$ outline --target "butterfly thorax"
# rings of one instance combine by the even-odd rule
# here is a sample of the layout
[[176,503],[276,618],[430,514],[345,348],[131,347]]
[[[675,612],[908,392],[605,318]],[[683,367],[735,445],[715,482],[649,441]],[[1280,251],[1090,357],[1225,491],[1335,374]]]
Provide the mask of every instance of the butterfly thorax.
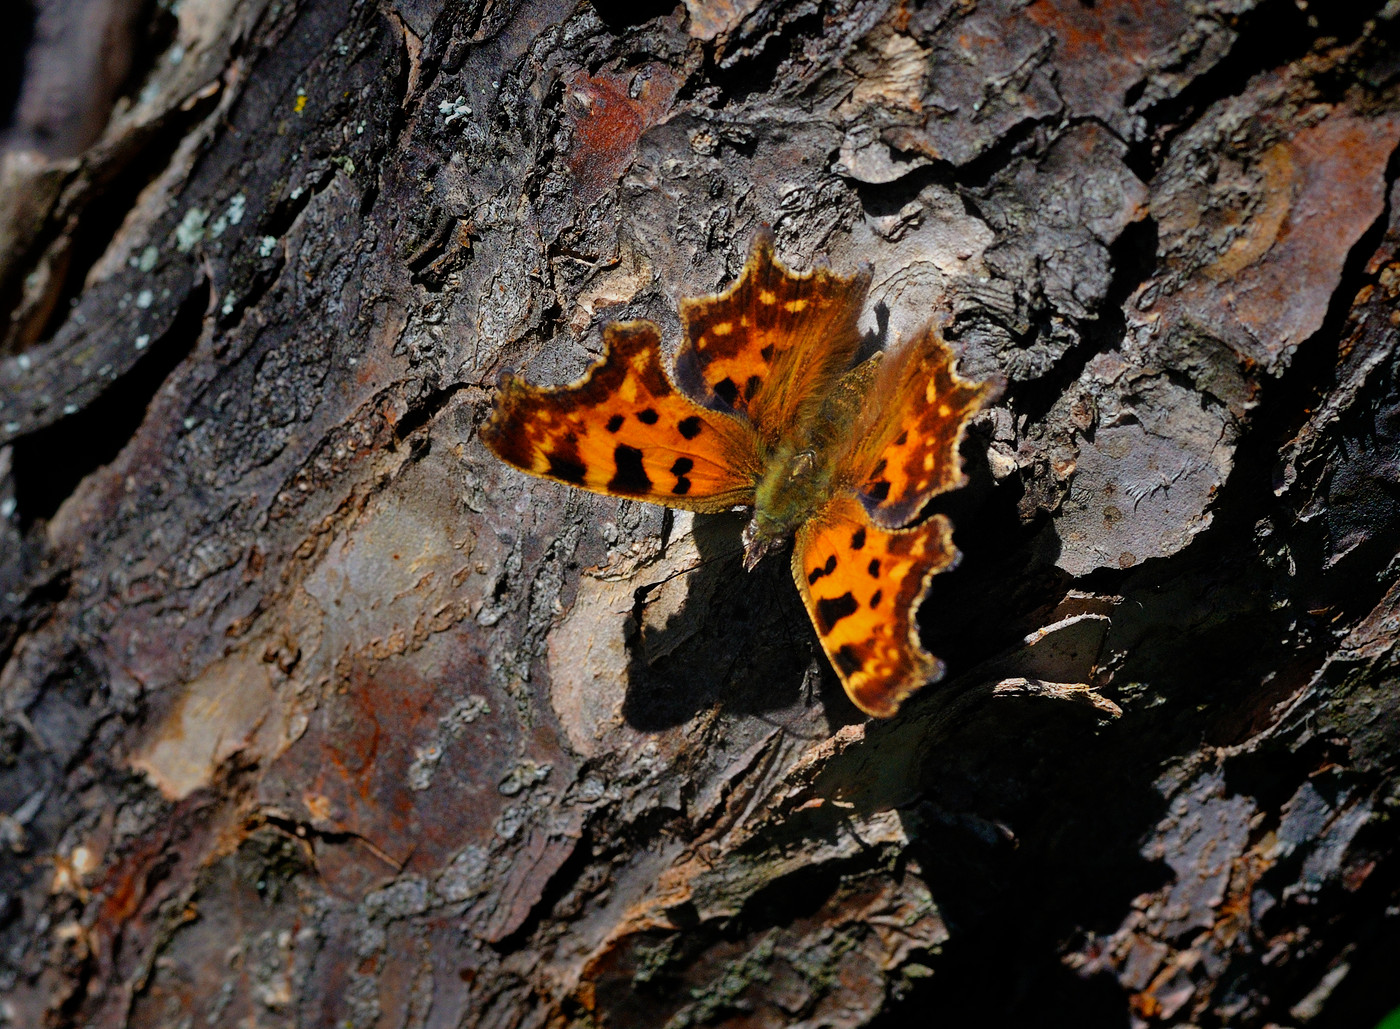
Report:
[[822,403],[795,432],[792,440],[779,442],[763,460],[764,473],[756,488],[753,517],[744,532],[745,567],[750,570],[767,551],[788,539],[801,526],[811,520],[832,496],[840,460],[837,454],[860,420],[862,409],[871,399],[869,395],[881,355],[877,355],[845,373]]
[[787,539],[817,511],[830,496],[833,470],[828,448],[785,444],[765,463],[765,472],[756,489],[753,515],[743,534],[745,549],[745,567],[751,569],[768,550]]

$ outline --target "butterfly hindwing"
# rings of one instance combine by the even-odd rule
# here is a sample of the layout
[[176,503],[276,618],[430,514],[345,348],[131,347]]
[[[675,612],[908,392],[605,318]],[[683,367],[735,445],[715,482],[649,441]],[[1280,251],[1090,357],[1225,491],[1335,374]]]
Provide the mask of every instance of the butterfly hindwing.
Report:
[[504,381],[491,416],[481,429],[482,440],[499,458],[524,471],[598,493],[646,500],[680,508],[711,512],[753,502],[754,483],[761,472],[753,431],[738,418],[697,405],[673,386],[661,363],[659,329],[649,321],[610,324],[604,332],[605,354],[577,383],[557,388],[534,387],[513,376]]
[[866,406],[865,419],[852,434],[849,449],[838,461],[854,481],[873,520],[884,527],[899,527],[913,520],[932,496],[959,487],[965,482],[959,450],[968,420],[998,393],[996,382],[973,383],[960,377],[954,369],[954,354],[931,324],[883,362],[870,395],[880,401]]
[[798,530],[792,559],[794,578],[824,649],[852,701],[865,712],[884,718],[894,714],[905,697],[942,674],[942,664],[920,646],[915,616],[931,575],[957,562],[950,523],[939,515],[908,529],[885,530],[874,523],[855,494],[844,493],[831,500],[816,517]]
[[795,433],[809,423],[833,385],[849,369],[860,341],[857,323],[870,282],[868,269],[847,278],[822,268],[797,276],[776,261],[771,234],[759,235],[740,279],[726,291],[714,296],[682,300],[680,310],[685,339],[676,357],[677,379],[689,392],[714,406],[746,416],[764,440],[770,443]]

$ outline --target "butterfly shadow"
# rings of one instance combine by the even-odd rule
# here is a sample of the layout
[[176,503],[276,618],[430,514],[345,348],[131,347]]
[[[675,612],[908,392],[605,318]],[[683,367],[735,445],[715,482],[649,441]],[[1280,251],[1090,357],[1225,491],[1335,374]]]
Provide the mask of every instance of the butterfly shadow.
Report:
[[621,712],[630,726],[641,732],[658,732],[684,723],[717,704],[734,713],[763,714],[818,700],[802,694],[814,690],[836,726],[862,717],[846,697],[837,678],[826,663],[793,584],[787,550],[769,555],[750,573],[743,570],[741,534],[746,519],[742,514],[696,515],[692,532],[701,560],[687,578],[687,593],[680,607],[658,624],[642,615],[642,603],[629,627],[628,687]]

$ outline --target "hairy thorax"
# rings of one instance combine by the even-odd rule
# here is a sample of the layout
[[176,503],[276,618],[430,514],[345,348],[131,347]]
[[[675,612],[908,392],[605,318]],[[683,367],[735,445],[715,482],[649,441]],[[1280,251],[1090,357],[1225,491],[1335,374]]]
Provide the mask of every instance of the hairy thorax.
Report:
[[785,445],[766,466],[766,472],[757,487],[752,518],[744,532],[745,566],[751,569],[768,550],[787,539],[819,509],[831,495],[833,470],[828,449],[811,446],[800,449]]

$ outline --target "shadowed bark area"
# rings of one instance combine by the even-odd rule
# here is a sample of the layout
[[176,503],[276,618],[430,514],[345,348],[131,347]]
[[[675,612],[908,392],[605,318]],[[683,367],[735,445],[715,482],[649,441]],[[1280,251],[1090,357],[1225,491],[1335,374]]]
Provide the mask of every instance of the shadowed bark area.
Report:
[[[614,3],[557,0],[77,0],[31,4],[0,91],[0,610],[0,1018],[18,1026],[897,1026],[911,1023],[1370,1027],[1399,1003],[1400,607],[1400,75],[1395,4],[1296,4],[1290,0],[1040,0]],[[742,572],[739,515],[690,516],[527,479],[491,458],[477,436],[502,370],[563,384],[593,363],[607,322],[648,317],[678,346],[677,302],[727,286],[765,223],[785,263],[873,273],[865,346],[896,345],[937,318],[969,378],[1008,382],[963,449],[972,485],[933,504],[954,521],[962,564],[932,581],[920,628],[949,673],[885,723],[862,719],[826,664],[781,556]],[[64,14],[84,24],[83,46],[59,44]]]

